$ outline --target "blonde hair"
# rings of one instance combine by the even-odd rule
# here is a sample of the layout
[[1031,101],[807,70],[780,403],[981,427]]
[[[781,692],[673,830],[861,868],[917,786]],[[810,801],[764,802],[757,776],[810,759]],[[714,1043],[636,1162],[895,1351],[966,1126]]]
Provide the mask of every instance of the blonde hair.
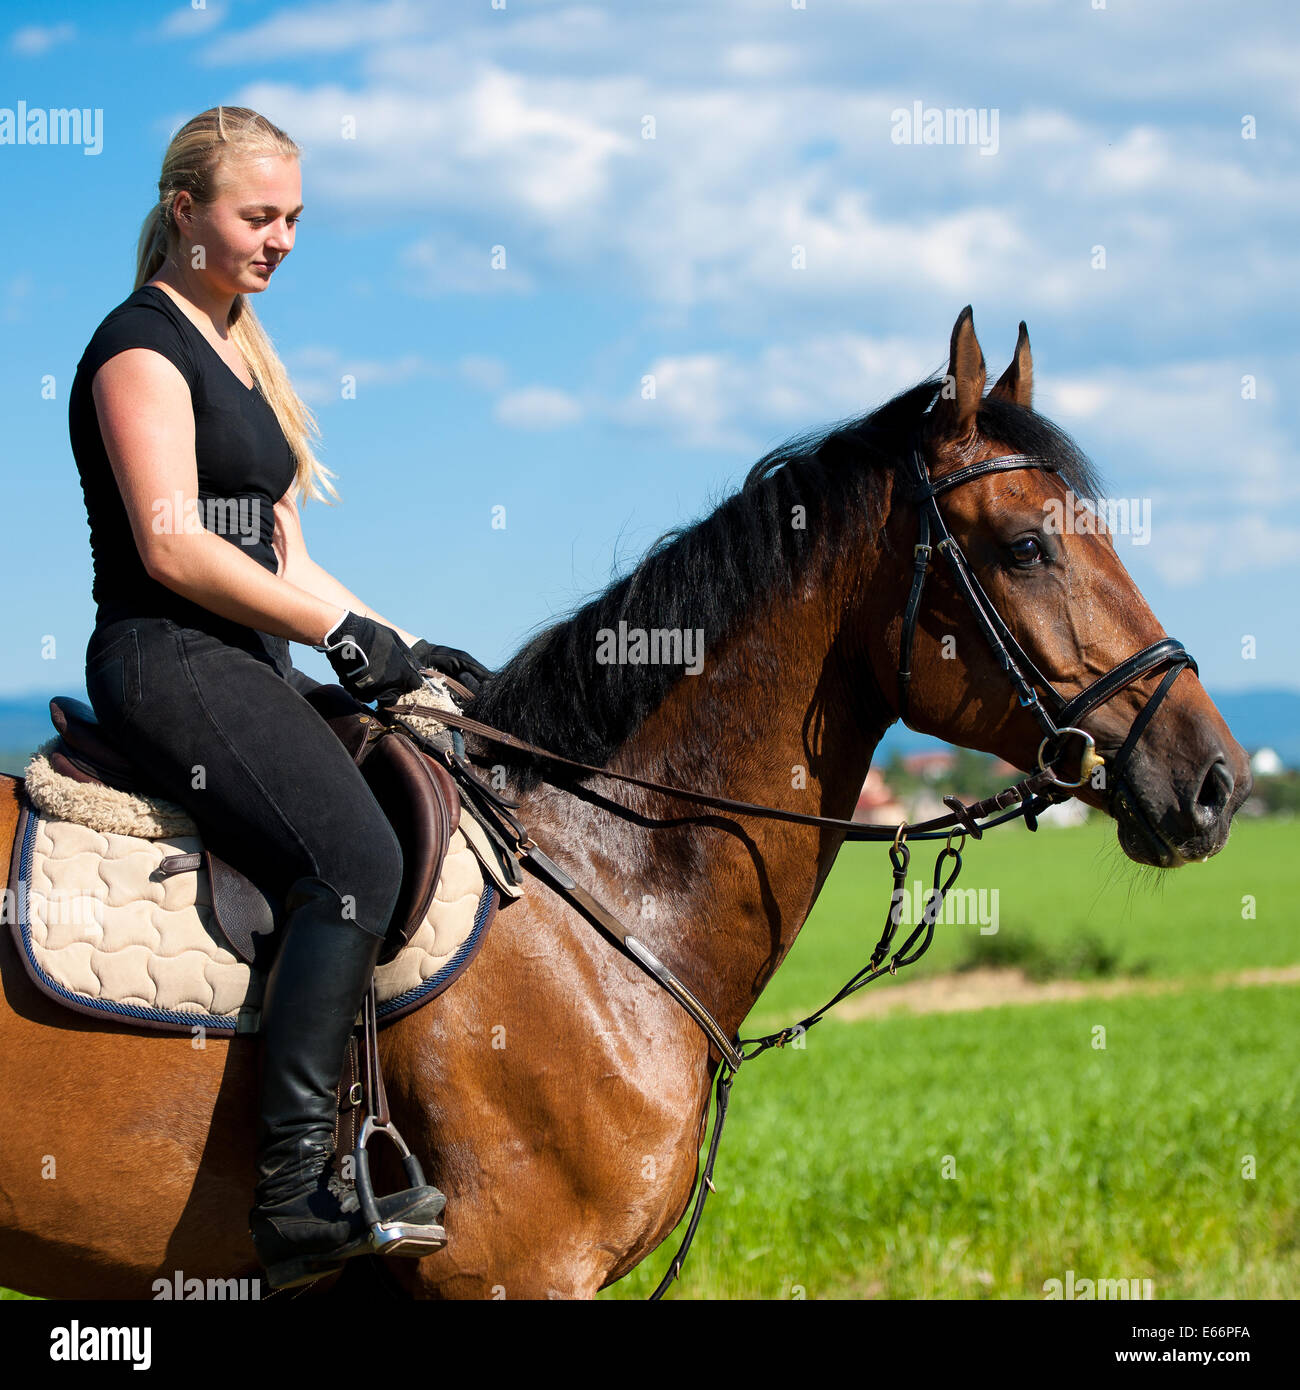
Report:
[[[301,150],[280,128],[249,108],[217,106],[201,113],[180,128],[167,147],[158,184],[159,199],[144,221],[138,245],[135,290],[153,279],[178,244],[179,234],[173,215],[174,198],[180,191],[188,192],[196,203],[212,203],[218,194],[218,173],[223,160],[274,155],[298,159]],[[281,427],[296,461],[295,495],[330,500],[325,494],[338,495],[328,479],[334,475],[315,458],[311,441],[321,436],[315,417],[293,388],[287,373],[245,294],[235,295],[228,319],[228,328]]]

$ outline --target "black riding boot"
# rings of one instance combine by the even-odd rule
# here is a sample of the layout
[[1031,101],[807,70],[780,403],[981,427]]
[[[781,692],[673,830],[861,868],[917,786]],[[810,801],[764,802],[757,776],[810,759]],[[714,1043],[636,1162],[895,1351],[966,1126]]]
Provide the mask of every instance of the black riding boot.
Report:
[[[369,986],[383,940],[344,916],[343,901],[331,886],[312,876],[297,880],[289,891],[281,942],[268,976],[262,1015],[263,1071],[255,1204],[248,1217],[254,1245],[273,1289],[310,1281],[338,1267],[346,1258],[370,1252],[369,1231],[352,1186],[332,1175],[336,1090],[350,1036]],[[425,1186],[379,1198],[381,1220],[436,1225],[446,1201],[435,1187]]]

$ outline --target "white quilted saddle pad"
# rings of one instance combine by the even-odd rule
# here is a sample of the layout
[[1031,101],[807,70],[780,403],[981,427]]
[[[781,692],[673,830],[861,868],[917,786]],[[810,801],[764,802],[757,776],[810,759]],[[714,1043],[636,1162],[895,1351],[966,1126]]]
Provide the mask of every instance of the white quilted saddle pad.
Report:
[[[140,838],[48,817],[31,805],[23,818],[17,847],[15,936],[39,987],[79,1010],[162,1028],[203,1026],[229,1032],[255,1032],[265,978],[229,950],[213,922],[206,870],[153,877],[164,857],[200,851],[198,837]],[[476,952],[499,902],[497,890],[460,828],[452,835],[430,912],[397,958],[375,970],[378,1019],[409,1010],[449,985]]]

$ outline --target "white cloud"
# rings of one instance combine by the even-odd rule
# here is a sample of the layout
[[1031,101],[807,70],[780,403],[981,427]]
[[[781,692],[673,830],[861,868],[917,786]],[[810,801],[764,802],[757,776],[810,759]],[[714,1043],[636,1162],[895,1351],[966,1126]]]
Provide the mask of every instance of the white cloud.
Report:
[[344,378],[349,376],[357,389],[399,387],[415,381],[460,379],[484,391],[497,392],[503,389],[508,373],[506,365],[498,358],[468,353],[450,365],[432,361],[414,351],[391,359],[358,358],[331,346],[318,344],[301,347],[285,354],[286,364],[295,388],[303,398],[314,404],[327,404],[343,399]]
[[333,0],[329,2],[285,9],[242,31],[225,35],[207,48],[204,56],[210,63],[223,64],[352,51],[365,46],[398,42],[429,32],[436,25],[437,15],[417,0],[384,0],[377,4],[360,4],[350,0]]
[[226,6],[217,0],[196,9],[189,5],[170,12],[159,29],[160,37],[180,39],[197,37],[217,28],[226,15]]
[[751,435],[734,421],[734,412],[745,379],[741,368],[721,354],[700,353],[656,359],[646,373],[653,378],[654,394],[650,399],[634,393],[611,412],[624,425],[662,430],[687,447],[750,451],[754,448]]
[[1167,583],[1180,588],[1245,573],[1264,572],[1293,567],[1300,552],[1300,527],[1280,522],[1274,514],[1255,511],[1208,521],[1173,519],[1153,527],[1148,561]]
[[723,70],[741,77],[756,78],[769,78],[786,74],[799,66],[800,51],[796,45],[785,43],[748,41],[734,44],[724,50],[721,63]]
[[541,430],[558,428],[578,422],[583,416],[582,406],[573,396],[558,390],[542,387],[529,387],[512,392],[502,397],[496,404],[493,417],[500,423],[513,428],[528,430]]
[[69,42],[76,36],[76,27],[72,23],[65,22],[51,26],[30,25],[16,30],[10,38],[10,51],[22,57],[40,57],[58,45]]
[[[1099,370],[1062,376],[1039,376],[1034,406],[1071,432],[1100,465],[1113,489],[1130,496],[1140,484],[1146,495],[1159,488],[1183,507],[1280,506],[1300,500],[1300,472],[1295,467],[1289,407],[1277,383],[1291,381],[1300,366],[1300,357],[1271,355],[1261,363],[1256,355]],[[1242,399],[1244,376],[1255,376],[1255,399]]]
[[504,385],[508,374],[506,364],[497,358],[473,354],[468,354],[461,359],[458,365],[459,372],[464,380],[475,386],[488,391],[499,391]]
[[[1150,537],[1137,555],[1171,585],[1183,587],[1236,575],[1294,567],[1300,556],[1300,529],[1287,519],[1300,497],[1288,403],[1279,383],[1289,382],[1300,367],[1300,356],[1271,356],[1262,364],[1253,355],[1099,370],[1062,377],[1039,376],[1034,406],[1068,430],[1100,466],[1110,496],[1150,502]],[[1243,376],[1256,375],[1255,399],[1242,399]]]
[[352,207],[371,199],[385,212],[437,208],[478,223],[487,245],[502,241],[506,232],[541,226],[562,235],[576,215],[608,199],[610,160],[633,149],[631,127],[622,133],[605,127],[583,110],[581,100],[556,102],[516,75],[490,67],[468,71],[462,57],[460,69],[443,84],[437,98],[389,85],[355,90],[333,83],[305,90],[283,83],[257,83],[239,93],[241,103],[260,111],[287,130],[305,149],[304,175],[331,200]]
[[1231,199],[1245,207],[1283,209],[1292,203],[1290,191],[1280,186],[1269,161],[1255,157],[1256,146],[1242,139],[1235,123],[1224,128],[1163,128],[1144,122],[1113,132],[1098,124],[1086,124],[1055,110],[1034,109],[1009,120],[1002,140],[1013,148],[1033,149],[1039,162],[1032,172],[1047,187],[1083,204],[1099,197],[1119,200],[1121,205],[1153,214],[1149,228],[1167,226],[1167,214],[1177,207],[1204,209],[1205,190],[1213,188],[1218,199]]
[[[1210,310],[1263,294],[1263,284],[1300,278],[1300,253],[1282,233],[1270,239],[1268,218],[1285,219],[1292,184],[1277,174],[1278,149],[1240,140],[1236,116],[1170,114],[1150,97],[1154,75],[1204,56],[1153,14],[1056,16],[1053,30],[1073,54],[1106,50],[1109,106],[1097,106],[1091,66],[1043,65],[1038,40],[1010,24],[981,83],[1000,92],[1000,147],[994,159],[970,149],[893,146],[889,112],[912,102],[972,104],[965,34],[982,30],[962,5],[944,6],[941,44],[930,19],[883,7],[872,12],[870,38],[899,52],[886,87],[865,84],[856,58],[867,27],[863,15],[834,5],[798,15],[746,0],[630,7],[560,3],[534,10],[420,6],[415,0],[333,0],[283,9],[206,47],[210,60],[254,62],[329,53],[354,57],[355,75],[344,84],[253,83],[238,99],[269,114],[310,148],[304,170],[316,195],[347,207],[432,215],[436,229],[409,252],[417,292],[495,292],[580,277],[584,286],[633,284],[650,303],[754,317],[756,303],[788,320],[859,294],[897,325],[903,316],[993,299],[1090,315],[1136,303],[1172,328],[1191,314],[1186,278]],[[1225,100],[1247,74],[1261,109],[1294,102],[1284,66],[1244,39],[1215,55]],[[480,248],[503,243],[514,266],[509,277],[484,273]],[[1093,273],[1087,260],[1096,242],[1108,245],[1109,270]],[[807,247],[807,270],[790,270],[794,245]],[[357,139],[341,139],[343,117],[356,119]],[[641,138],[645,115],[655,119],[656,139]]]
[[287,355],[286,365],[297,392],[312,405],[322,405],[345,399],[343,393],[346,377],[357,394],[370,387],[387,388],[422,379],[432,379],[447,376],[446,369],[412,352],[391,360],[362,359],[342,354],[335,348],[317,345],[300,348]]
[[531,275],[519,265],[519,255],[510,244],[495,243],[503,248],[505,260],[494,265],[494,246],[489,244],[474,245],[457,239],[448,233],[424,239],[410,245],[401,252],[400,261],[411,273],[405,287],[408,291],[423,294],[454,293],[493,293],[522,294],[532,290],[535,282]]
[[732,353],[698,353],[659,357],[645,369],[653,379],[654,397],[646,400],[639,388],[609,408],[610,417],[628,427],[661,430],[683,446],[755,453],[791,433],[863,414],[890,396],[924,378],[936,365],[932,357],[911,340],[894,338],[875,339],[843,331],[770,347],[748,361]]

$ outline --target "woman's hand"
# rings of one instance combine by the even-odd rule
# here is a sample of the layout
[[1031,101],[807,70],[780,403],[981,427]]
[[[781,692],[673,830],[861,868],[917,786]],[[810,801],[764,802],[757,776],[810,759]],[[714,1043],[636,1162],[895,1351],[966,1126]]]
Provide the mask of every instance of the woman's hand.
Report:
[[316,649],[325,652],[344,688],[358,699],[389,705],[404,693],[422,688],[424,680],[406,645],[392,629],[349,610],[339,620]]
[[435,669],[464,685],[472,694],[477,694],[482,683],[493,673],[462,649],[435,645],[421,639],[411,647],[411,656],[419,667]]

